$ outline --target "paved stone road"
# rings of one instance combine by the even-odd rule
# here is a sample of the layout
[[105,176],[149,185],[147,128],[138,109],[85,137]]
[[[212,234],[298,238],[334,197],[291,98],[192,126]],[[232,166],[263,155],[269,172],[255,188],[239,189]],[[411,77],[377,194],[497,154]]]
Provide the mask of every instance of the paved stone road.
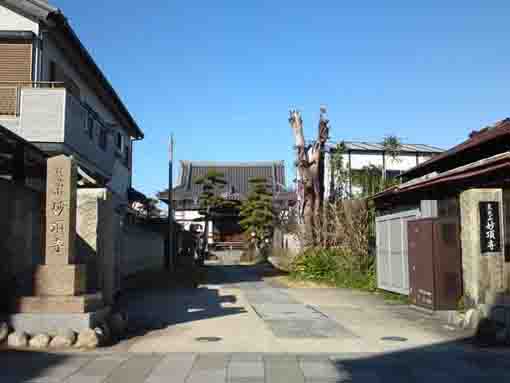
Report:
[[275,354],[223,354],[219,353],[199,354],[176,353],[170,354],[138,354],[72,355],[19,352],[0,352],[0,383],[38,382],[69,383],[213,383],[219,382],[258,383],[278,383],[387,382],[485,382],[507,382],[510,378],[510,360],[506,355],[480,352],[455,353],[451,351],[436,351],[419,349],[400,353],[376,355],[354,353],[337,355],[316,354],[310,355]]
[[[209,286],[193,290],[138,292],[128,299],[131,319],[143,325],[156,325],[155,329],[145,335],[131,339],[112,348],[89,353],[53,353],[26,351],[0,350],[0,383],[28,382],[67,383],[211,383],[219,382],[263,383],[402,382],[510,382],[510,360],[508,351],[476,350],[459,338],[440,335],[419,340],[426,328],[428,334],[436,334],[434,322],[403,307],[377,307],[382,304],[379,298],[370,295],[334,289],[280,289],[263,282],[251,268],[221,266],[210,270]],[[386,335],[408,337],[408,342],[381,341],[381,337]],[[219,336],[221,342],[203,343],[196,339],[202,336]]]

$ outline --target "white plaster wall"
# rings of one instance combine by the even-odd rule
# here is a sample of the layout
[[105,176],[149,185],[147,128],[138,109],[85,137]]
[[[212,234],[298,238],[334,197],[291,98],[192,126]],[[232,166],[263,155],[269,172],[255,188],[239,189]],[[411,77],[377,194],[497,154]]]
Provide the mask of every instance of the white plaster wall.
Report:
[[387,155],[386,158],[386,170],[399,170],[404,171],[416,166],[417,165],[416,158],[416,154],[403,154],[394,159]]
[[[381,153],[373,154],[360,154],[352,153],[350,158],[351,162],[351,169],[355,170],[357,169],[361,169],[368,166],[372,165],[380,167],[384,166],[383,165],[383,157]],[[347,154],[343,156],[344,158],[344,163],[348,166],[349,162],[349,158]]]
[[31,31],[36,34],[40,33],[39,32],[39,24],[36,22],[9,9],[4,6],[0,5],[0,30],[9,31]]
[[[379,167],[383,167],[383,157],[381,153],[351,153],[351,169],[358,170],[371,165]],[[417,165],[416,160],[416,154],[411,153],[407,154],[405,153],[398,156],[395,160],[386,154],[385,159],[385,165],[387,170],[407,170]],[[328,153],[325,157],[325,174],[330,175],[330,157]],[[426,161],[433,156],[418,156],[418,162],[420,163]],[[347,154],[343,154],[343,159],[346,166],[348,166],[349,158]]]
[[[185,230],[189,230],[191,224],[200,224],[204,229],[205,221],[195,221],[196,218],[202,217],[197,210],[186,210],[184,211],[175,211],[175,217],[176,221],[182,225]],[[213,238],[213,234],[214,230],[213,222],[209,221],[208,226],[208,243],[212,243],[214,242]]]
[[421,163],[426,161],[430,159],[431,158],[433,157],[431,156],[418,156],[418,163]]
[[178,222],[183,226],[185,230],[189,230],[191,224],[198,224],[202,225],[202,229],[204,226],[204,222],[202,221],[194,221],[194,219],[199,218],[202,216],[195,210],[185,210],[183,211],[175,211],[174,215],[177,222]]
[[[382,153],[351,153],[351,170],[359,170],[372,165],[382,168],[383,166],[383,157]],[[403,153],[394,160],[386,154],[385,159],[385,164],[386,170],[395,170],[406,171],[416,166],[416,154],[412,153]],[[325,160],[325,176],[324,180],[325,192],[325,198],[328,198],[331,192],[330,188],[331,170],[331,158],[329,153],[326,153]],[[348,154],[344,154],[343,156],[344,163],[347,169],[349,163],[349,158]],[[427,156],[418,156],[419,163],[427,160],[433,156],[429,155]],[[353,186],[353,194],[359,193],[361,189]]]

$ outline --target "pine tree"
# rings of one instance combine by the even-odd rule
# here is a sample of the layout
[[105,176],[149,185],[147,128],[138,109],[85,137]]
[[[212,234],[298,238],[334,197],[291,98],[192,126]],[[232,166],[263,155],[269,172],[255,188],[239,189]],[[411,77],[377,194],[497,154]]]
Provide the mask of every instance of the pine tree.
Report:
[[224,179],[224,174],[215,170],[209,170],[207,174],[201,177],[197,177],[194,181],[196,185],[202,185],[202,191],[199,198],[199,214],[204,217],[199,220],[203,220],[205,225],[203,233],[201,252],[204,254],[207,250],[209,223],[211,221],[219,214],[223,211],[234,208],[236,203],[232,201],[228,201],[220,195],[220,192],[227,183]]
[[243,229],[250,233],[255,233],[258,244],[266,238],[270,238],[273,232],[276,217],[273,207],[273,198],[270,186],[265,178],[253,178],[248,181],[252,189],[247,198],[242,204],[240,210],[241,219],[240,224]]

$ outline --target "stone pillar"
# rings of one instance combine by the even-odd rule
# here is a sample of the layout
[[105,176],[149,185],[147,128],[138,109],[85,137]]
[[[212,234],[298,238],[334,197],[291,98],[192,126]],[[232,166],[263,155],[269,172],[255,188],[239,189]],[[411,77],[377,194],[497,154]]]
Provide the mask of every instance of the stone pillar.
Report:
[[34,294],[40,296],[55,296],[78,295],[85,293],[86,289],[86,265],[75,265],[76,229],[76,187],[77,179],[76,167],[72,159],[64,155],[61,155],[47,159],[46,221],[46,241],[44,265],[37,267],[34,276]]
[[96,188],[92,189],[78,189],[77,221],[77,237],[78,251],[77,258],[83,263],[87,263],[87,285],[89,290],[101,290],[105,303],[109,304],[113,303],[115,294],[120,288],[120,269],[119,265],[121,254],[120,244],[121,240],[121,231],[120,227],[121,215],[117,208],[120,203],[111,192],[104,188]]
[[[461,237],[463,282],[465,295],[476,305],[493,304],[496,300],[507,288],[507,282],[504,277],[504,233],[503,194],[501,189],[471,189],[460,193]],[[499,224],[500,240],[496,252],[482,252],[482,247],[481,234],[480,202],[497,202],[498,209],[495,213],[499,214]]]
[[76,167],[73,163],[73,160],[64,155],[61,155],[47,159],[46,214],[46,241],[45,264],[50,265],[65,265],[74,263],[76,228],[76,186],[77,178]]
[[44,332],[53,333],[60,328],[71,328],[77,332],[85,328],[94,326],[108,314],[108,308],[104,306],[103,298],[101,293],[89,293],[86,288],[86,264],[78,264],[76,254],[76,166],[71,158],[63,155],[47,159],[46,227],[46,241],[44,263],[35,268],[33,278],[33,296],[14,297],[11,310],[14,314],[8,316],[13,329],[19,329],[31,333]]

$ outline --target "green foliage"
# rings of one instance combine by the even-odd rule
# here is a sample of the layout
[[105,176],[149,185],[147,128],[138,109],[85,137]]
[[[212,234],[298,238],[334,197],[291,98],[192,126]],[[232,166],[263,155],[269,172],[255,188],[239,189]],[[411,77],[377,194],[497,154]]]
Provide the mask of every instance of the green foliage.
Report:
[[349,179],[349,171],[345,163],[344,155],[346,152],[346,144],[342,141],[336,145],[335,149],[331,151],[331,155],[330,159],[333,178],[335,189],[334,193],[335,197],[343,199],[351,197],[348,189]]
[[333,285],[337,287],[358,289],[372,291],[376,291],[376,279],[375,266],[373,258],[368,264],[361,265],[359,257],[354,256],[349,252],[334,248],[329,249],[321,248],[309,248],[297,257],[292,266],[292,275],[294,278],[326,283]]
[[273,197],[266,179],[264,178],[253,178],[249,180],[249,182],[252,189],[247,198],[242,204],[240,208],[240,213],[241,219],[240,224],[243,229],[250,233],[254,232],[256,234],[256,238],[260,241],[266,238],[270,238],[273,232],[276,218],[273,206]]
[[384,139],[382,143],[384,149],[389,155],[393,160],[397,160],[398,157],[400,153],[402,145],[401,142],[400,138],[394,135],[387,135]]
[[194,180],[195,184],[202,185],[202,191],[199,202],[200,206],[199,213],[209,219],[212,214],[221,210],[235,207],[235,202],[227,200],[220,195],[220,192],[227,183],[224,179],[223,173],[211,169],[205,176],[198,177]]

